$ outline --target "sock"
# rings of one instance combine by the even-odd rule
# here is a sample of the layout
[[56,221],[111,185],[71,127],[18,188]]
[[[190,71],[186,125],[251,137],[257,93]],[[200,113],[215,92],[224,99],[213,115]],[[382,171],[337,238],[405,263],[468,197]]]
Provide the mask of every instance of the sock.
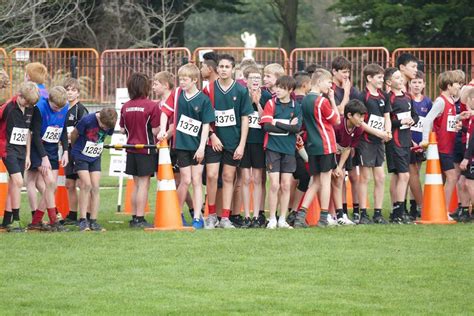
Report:
[[50,222],[50,223],[48,224],[53,225],[56,223],[56,208],[47,208],[47,211]]
[[410,199],[410,212],[414,213],[415,212],[417,211],[417,207],[416,200]]
[[374,217],[382,216],[382,210],[380,209],[374,209]]
[[210,204],[208,205],[209,215],[216,214],[216,206],[214,205],[210,205]]
[[86,221],[86,218],[81,218],[80,217],[79,222],[83,222]]
[[345,209],[336,209],[336,214],[338,219],[343,217],[343,215],[347,213],[347,209],[345,213],[344,210]]
[[12,212],[5,211],[4,214],[2,226],[5,227],[6,227],[11,224],[12,220]]
[[91,215],[88,211],[86,214],[87,221],[88,220],[90,220]]
[[12,209],[13,221],[18,221],[20,220],[19,213],[19,209]]
[[347,203],[343,203],[342,207],[343,205],[343,208],[342,209],[344,214],[347,214],[347,210],[348,212],[347,207]]
[[225,218],[229,218],[230,213],[230,209],[224,209],[223,207],[222,212],[222,216],[220,217]]
[[144,220],[144,216],[137,216],[135,217],[136,221],[141,222],[145,221]]
[[189,212],[192,218],[193,216],[194,218],[194,210],[195,209],[191,208],[190,207]]
[[367,209],[365,208],[361,209],[360,210],[361,216],[367,216]]
[[403,214],[402,207],[403,201],[402,203],[396,202],[393,205],[393,216],[395,217],[399,217]]
[[402,214],[402,215],[406,213],[407,212],[406,201],[406,200],[404,201],[400,201],[399,204],[401,208],[400,214]]
[[261,215],[265,216],[265,211],[264,210],[260,210],[259,212],[259,216],[263,216]]
[[360,210],[359,208],[359,204],[357,203],[353,203],[353,213],[357,213],[358,214]]
[[41,220],[42,221],[44,214],[44,212],[38,209],[34,212],[32,219],[32,224],[35,225],[40,224]]
[[68,215],[67,218],[68,218],[75,221],[77,220],[77,211],[73,211],[71,210]]
[[402,202],[404,208],[402,209],[407,210],[407,200],[406,199],[403,201]]
[[328,212],[327,210],[322,210],[321,208],[320,216],[320,220],[323,219],[323,220],[327,220]]

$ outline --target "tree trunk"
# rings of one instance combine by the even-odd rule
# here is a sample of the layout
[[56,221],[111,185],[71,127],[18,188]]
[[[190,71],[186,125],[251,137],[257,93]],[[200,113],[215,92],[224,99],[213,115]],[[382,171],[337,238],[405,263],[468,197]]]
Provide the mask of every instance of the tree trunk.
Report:
[[280,12],[280,15],[283,28],[283,31],[281,39],[281,47],[289,52],[296,48],[297,24],[297,18],[298,0],[279,0],[278,8]]

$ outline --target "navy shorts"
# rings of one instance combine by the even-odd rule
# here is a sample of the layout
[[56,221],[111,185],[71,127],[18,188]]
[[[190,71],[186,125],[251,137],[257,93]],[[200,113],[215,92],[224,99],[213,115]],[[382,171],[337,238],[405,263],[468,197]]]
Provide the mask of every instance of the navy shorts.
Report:
[[311,175],[319,174],[322,173],[330,171],[336,168],[337,165],[336,160],[335,154],[327,154],[325,155],[309,155],[309,171]]
[[99,158],[91,162],[85,161],[80,159],[74,160],[74,172],[77,174],[78,171],[101,172],[101,157],[99,157]]
[[9,174],[12,175],[17,173],[21,173],[23,177],[23,175],[25,167],[25,158],[20,156],[17,154],[7,154],[7,156],[2,158],[4,164]]
[[442,171],[448,171],[454,169],[455,169],[454,162],[454,156],[451,154],[449,154],[439,153],[440,162]]
[[217,163],[226,164],[231,166],[238,167],[240,164],[241,160],[235,160],[233,159],[234,151],[231,151],[223,149],[222,151],[218,152],[213,150],[211,146],[207,145],[205,151],[205,163],[208,164],[213,163]]
[[245,148],[243,157],[240,164],[240,168],[252,168],[261,169],[265,168],[265,152],[262,144],[251,143],[247,143]]
[[68,153],[69,161],[65,168],[65,175],[67,179],[77,180],[78,179],[78,175],[77,174],[74,170],[75,170],[74,167],[75,163],[73,158],[71,154],[71,149],[70,147]]

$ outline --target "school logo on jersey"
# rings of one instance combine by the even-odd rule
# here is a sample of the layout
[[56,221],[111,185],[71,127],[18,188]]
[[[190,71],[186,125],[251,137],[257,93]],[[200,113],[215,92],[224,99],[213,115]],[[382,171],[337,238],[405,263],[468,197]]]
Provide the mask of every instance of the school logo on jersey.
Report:
[[73,121],[74,119],[74,115],[72,114],[71,113],[68,120]]
[[385,106],[385,104],[384,100],[380,100],[379,102],[379,106],[381,107]]
[[234,102],[238,99],[237,98],[236,96],[233,96],[233,100]]

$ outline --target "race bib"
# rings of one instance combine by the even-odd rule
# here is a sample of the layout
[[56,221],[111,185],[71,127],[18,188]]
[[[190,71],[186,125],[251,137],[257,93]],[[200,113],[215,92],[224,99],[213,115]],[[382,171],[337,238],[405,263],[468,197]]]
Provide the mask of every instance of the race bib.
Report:
[[97,143],[89,141],[87,141],[83,150],[82,149],[82,154],[89,157],[94,158],[99,157],[101,154],[103,150],[103,143]]
[[255,111],[249,115],[249,128],[260,129],[261,129],[260,121],[260,117],[259,116],[258,111]]
[[63,128],[58,127],[48,126],[42,138],[43,141],[50,143],[58,143],[60,139],[62,132]]
[[447,122],[447,131],[450,132],[456,132],[456,115],[448,115]]
[[201,127],[202,123],[203,122],[194,119],[182,114],[179,121],[177,126],[177,130],[185,134],[195,137],[197,137]]
[[416,124],[411,127],[411,131],[423,133],[423,129],[425,117],[421,117],[420,115],[419,120]]
[[[403,119],[407,118],[411,118],[411,112],[401,112],[403,113],[398,113],[397,115],[397,119],[401,121]],[[410,126],[406,125],[401,125],[399,130],[406,129],[410,128]]]
[[233,126],[236,125],[236,121],[235,112],[233,108],[232,109],[220,111],[221,110],[215,110],[215,116],[216,118],[215,125],[219,127]]
[[74,129],[76,127],[72,126],[68,126],[67,128],[67,132],[69,136],[70,135]]
[[10,140],[10,144],[19,145],[26,145],[27,143],[28,128],[20,128],[14,127],[11,134]]
[[[277,122],[280,122],[284,124],[290,124],[290,120],[288,119],[273,119]],[[288,136],[289,134],[289,132],[283,133],[275,133],[271,132],[268,134],[275,136]]]
[[372,114],[371,114],[369,118],[368,125],[369,126],[373,128],[378,130],[383,131],[385,130],[385,122],[384,117],[379,116]]

